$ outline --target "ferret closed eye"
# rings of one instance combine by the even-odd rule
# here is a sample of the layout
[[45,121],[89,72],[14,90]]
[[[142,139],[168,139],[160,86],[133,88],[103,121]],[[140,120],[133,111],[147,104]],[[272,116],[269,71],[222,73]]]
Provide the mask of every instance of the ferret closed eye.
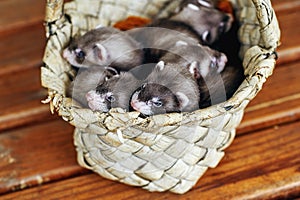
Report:
[[159,60],[169,49],[174,47],[178,41],[182,41],[190,45],[195,45],[199,43],[201,44],[210,45],[219,39],[221,35],[228,31],[230,29],[232,22],[232,18],[231,16],[216,9],[213,5],[211,1],[200,0],[198,1],[183,1],[178,8],[176,12],[168,18],[155,19],[154,21],[145,28],[139,28],[128,31],[128,34],[132,36],[137,41],[142,44],[143,48],[150,50],[150,56],[157,58]]
[[206,46],[200,45],[189,45],[180,41],[179,41],[174,48],[172,48],[160,59],[167,63],[173,63],[178,65],[184,67],[188,68],[189,72],[194,75],[195,78],[199,78],[199,76],[206,77],[210,73],[219,73],[223,71],[227,62],[227,56],[222,53],[212,49]]
[[142,82],[149,74],[144,74],[147,68],[150,68],[149,72],[153,68],[153,64],[148,64],[144,65],[136,67],[130,71],[126,72],[121,72],[119,76],[113,77],[100,84],[92,90],[88,92],[86,96],[89,106],[92,110],[96,110],[100,111],[105,112],[112,108],[121,108],[127,111],[131,110],[130,109],[130,99],[134,91],[139,87]]
[[88,107],[88,102],[86,99],[86,95],[89,91],[93,89],[98,85],[103,83],[108,79],[114,77],[119,77],[118,73],[115,69],[108,67],[103,68],[95,67],[94,66],[87,69],[84,69],[80,70],[75,78],[70,84],[68,87],[67,92],[67,96],[71,97],[78,102],[84,107]]
[[203,44],[211,44],[220,38],[219,37],[230,29],[232,24],[233,18],[232,16],[216,9],[212,0],[186,0],[188,1],[183,1],[178,9],[170,19],[176,21],[183,22],[191,27],[198,33],[201,38]]
[[120,70],[128,70],[137,65],[140,65],[143,61],[143,52],[140,46],[141,45],[125,33],[111,27],[102,27],[100,28],[89,31],[82,36],[79,37],[72,40],[68,47],[64,49],[63,53],[63,57],[73,66],[78,67],[87,68],[91,66],[111,66],[115,67]]

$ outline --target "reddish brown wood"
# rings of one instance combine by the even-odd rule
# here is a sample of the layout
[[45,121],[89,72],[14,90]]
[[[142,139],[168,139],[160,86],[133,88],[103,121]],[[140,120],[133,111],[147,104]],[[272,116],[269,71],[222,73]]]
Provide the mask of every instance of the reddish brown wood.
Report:
[[4,75],[0,76],[0,96],[0,131],[6,129],[18,126],[40,121],[53,119],[54,116],[51,116],[49,109],[49,105],[45,105],[40,102],[47,97],[47,91],[41,87],[40,82],[40,69],[36,67],[29,70],[20,70],[19,72],[11,73]]
[[1,1],[0,2],[0,34],[2,34],[6,32],[13,31],[16,29],[21,29],[25,27],[27,27],[34,24],[41,23],[44,17],[46,1],[34,0],[3,0]]
[[61,120],[57,120],[46,123],[40,123],[36,125],[4,132],[0,136],[0,193],[22,189],[42,184],[56,180],[59,180],[78,175],[85,171],[77,165],[76,158],[75,149],[73,145],[73,127]]
[[296,0],[284,0],[286,1],[280,0],[271,0],[272,6],[276,12],[287,12],[294,11],[298,9],[299,9],[300,5],[300,1]]
[[296,120],[300,118],[300,84],[299,80],[300,74],[300,62],[298,61],[281,67],[275,68],[273,74],[267,81],[264,85],[262,91],[252,100],[247,108],[246,108],[244,117],[241,124],[238,128],[238,134],[256,130],[262,128],[271,126],[282,123]]
[[[0,34],[10,34],[11,32],[22,31],[22,29],[30,26],[43,23],[45,15],[45,10],[46,0],[4,0],[0,1]],[[71,0],[65,0],[65,2],[69,2]]]
[[7,36],[5,35],[0,35],[0,76],[5,74],[30,68],[35,67],[41,66],[42,62],[42,59],[46,42],[44,27],[40,24],[36,25],[26,29],[23,29],[18,32],[13,33]]
[[151,193],[139,188],[131,187],[104,179],[95,174],[78,177],[55,183],[33,188],[3,196],[3,199],[13,199],[21,196],[25,199],[35,198],[64,199],[141,199],[207,199],[211,200],[218,199],[275,199],[273,198],[281,199],[290,195],[295,196],[300,193],[300,156],[299,142],[300,140],[300,122],[299,122],[272,129],[274,128],[247,135],[243,137],[238,137],[226,151],[226,155],[217,168],[208,170],[193,189],[189,192],[183,195],[176,195],[169,193]]
[[278,13],[278,19],[281,30],[281,45],[278,49],[278,56],[279,54],[278,64],[281,64],[294,61],[300,59],[300,39],[299,41],[300,29],[299,13],[300,5],[297,10],[293,10],[289,12],[282,13]]

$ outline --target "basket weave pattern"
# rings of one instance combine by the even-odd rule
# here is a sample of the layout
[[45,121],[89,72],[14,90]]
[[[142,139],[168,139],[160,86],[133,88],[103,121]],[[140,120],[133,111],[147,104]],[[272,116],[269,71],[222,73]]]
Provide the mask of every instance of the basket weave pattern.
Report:
[[276,60],[271,56],[275,51],[279,42],[280,33],[277,20],[269,0],[232,0],[237,17],[241,24],[239,32],[239,38],[242,44],[240,55],[243,61],[246,78],[232,98],[223,103],[189,113],[173,113],[153,116],[146,118],[140,118],[138,112],[125,112],[121,109],[112,109],[107,113],[94,112],[76,105],[70,98],[66,97],[66,89],[75,73],[70,65],[61,56],[62,49],[67,45],[71,37],[85,32],[99,25],[110,26],[132,14],[144,17],[166,16],[178,5],[179,1],[163,0],[145,0],[141,1],[119,0],[77,0],[63,4],[63,0],[48,0],[46,11],[46,30],[48,41],[45,51],[44,58],[45,65],[41,68],[42,85],[48,89],[49,98],[45,101],[49,103],[52,112],[56,111],[63,119],[75,126],[74,140],[80,165],[92,170],[106,178],[119,181],[130,185],[139,186],[150,191],[169,191],[177,193],[184,193],[193,187],[207,169],[215,167],[224,155],[223,150],[230,145],[235,135],[235,129],[241,121],[245,108],[261,89],[263,84],[272,73]]

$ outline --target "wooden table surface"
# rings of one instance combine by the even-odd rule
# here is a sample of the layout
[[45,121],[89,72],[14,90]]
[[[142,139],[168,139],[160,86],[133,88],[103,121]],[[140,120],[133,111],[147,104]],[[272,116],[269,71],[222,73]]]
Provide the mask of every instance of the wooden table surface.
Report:
[[300,28],[300,0],[272,0],[282,31],[282,44],[278,50],[279,59],[273,74],[267,81],[262,90],[247,108],[242,122],[237,131],[237,135],[231,146],[225,150],[225,156],[216,169],[209,169],[192,190],[183,195],[176,195],[169,192],[161,193],[151,193],[142,189],[107,180],[77,165],[75,149],[73,143],[73,127],[55,115],[50,114],[48,105],[41,104],[41,100],[46,98],[47,94],[45,89],[40,86],[40,69],[45,43],[45,34],[43,23],[45,4],[45,0],[1,0],[0,5],[0,199],[144,199],[210,199],[295,199],[300,197]]

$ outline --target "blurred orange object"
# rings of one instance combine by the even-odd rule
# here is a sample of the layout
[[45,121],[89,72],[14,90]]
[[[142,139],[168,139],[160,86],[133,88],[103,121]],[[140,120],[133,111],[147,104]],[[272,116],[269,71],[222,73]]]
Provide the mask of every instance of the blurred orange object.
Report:
[[224,12],[232,15],[233,16],[234,14],[233,7],[231,3],[232,2],[230,2],[227,0],[219,0],[217,6],[218,9]]
[[123,31],[129,30],[134,28],[143,27],[151,22],[151,20],[147,18],[144,18],[136,16],[129,16],[128,18],[122,21],[117,22],[114,26],[114,27]]

